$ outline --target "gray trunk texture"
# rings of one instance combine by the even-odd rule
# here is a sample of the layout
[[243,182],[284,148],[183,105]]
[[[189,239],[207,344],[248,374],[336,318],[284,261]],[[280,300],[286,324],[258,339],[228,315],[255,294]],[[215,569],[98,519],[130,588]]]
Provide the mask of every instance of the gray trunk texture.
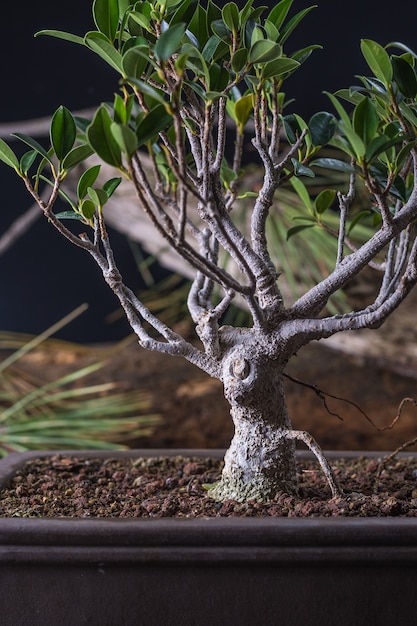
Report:
[[250,343],[246,345],[241,343],[228,351],[223,360],[223,380],[225,396],[231,405],[231,414],[235,428],[235,433],[225,457],[225,464],[221,480],[209,494],[217,500],[233,499],[239,501],[254,499],[259,501],[271,499],[280,489],[292,494],[297,491],[297,478],[295,462],[295,448],[294,441],[286,435],[291,429],[282,382],[282,367],[279,362],[262,353],[258,346]]

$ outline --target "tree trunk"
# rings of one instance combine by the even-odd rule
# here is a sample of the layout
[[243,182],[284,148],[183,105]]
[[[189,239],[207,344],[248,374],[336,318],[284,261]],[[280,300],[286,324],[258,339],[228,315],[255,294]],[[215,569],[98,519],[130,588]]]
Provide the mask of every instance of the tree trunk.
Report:
[[219,500],[231,499],[242,501],[253,499],[260,501],[271,499],[280,490],[292,493],[297,492],[297,477],[295,463],[295,448],[294,441],[284,435],[291,429],[282,382],[282,366],[276,361],[259,354],[259,346],[239,344],[232,349],[224,358],[223,377],[225,396],[231,404],[231,414],[235,427],[235,433],[225,457],[225,465],[220,483],[210,492],[211,496]]

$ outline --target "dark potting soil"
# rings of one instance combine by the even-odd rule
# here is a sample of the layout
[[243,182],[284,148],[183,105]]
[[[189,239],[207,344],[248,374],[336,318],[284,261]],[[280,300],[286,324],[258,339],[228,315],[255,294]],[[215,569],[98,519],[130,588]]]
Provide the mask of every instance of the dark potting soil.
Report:
[[219,480],[223,462],[215,459],[172,457],[103,460],[78,458],[64,455],[32,460],[16,473],[9,485],[0,492],[0,517],[63,517],[160,518],[167,517],[186,518],[236,516],[255,517],[264,516],[277,517],[384,516],[417,517],[417,460],[409,458],[394,459],[381,465],[380,460],[371,458],[332,460],[332,465],[343,493],[341,497],[331,499],[330,492],[316,462],[304,460],[299,461],[300,488],[298,497],[280,491],[269,503],[251,501],[240,503],[230,500],[220,503],[210,498],[208,486]]

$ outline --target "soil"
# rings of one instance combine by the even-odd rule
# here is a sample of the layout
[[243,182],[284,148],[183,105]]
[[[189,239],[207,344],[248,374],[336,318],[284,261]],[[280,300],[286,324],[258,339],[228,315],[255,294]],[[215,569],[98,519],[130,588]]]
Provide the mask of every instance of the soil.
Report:
[[[0,516],[155,517],[262,516],[417,516],[417,460],[395,460],[387,464],[378,476],[378,462],[374,459],[332,462],[344,494],[341,498],[332,499],[317,464],[300,466],[300,491],[298,496],[280,493],[269,504],[252,502],[242,504],[230,501],[219,503],[210,498],[205,486],[219,479],[221,464],[215,460],[177,458],[172,466],[170,459],[98,461],[56,456],[49,467],[46,460],[35,460],[24,472],[17,475],[7,491],[0,494]],[[350,350],[317,341],[305,347],[290,362],[287,372],[290,376],[285,383],[290,415],[294,428],[310,432],[323,449],[344,450],[392,450],[417,437],[417,409],[411,401],[405,403],[401,413],[398,408],[404,398],[417,398],[417,364],[412,351],[417,342],[410,320],[412,312],[410,308],[401,326],[408,341],[400,351],[397,334],[393,345],[391,333],[379,335],[384,347],[384,358],[380,358],[382,350],[370,350],[372,344],[365,330],[363,341]],[[170,449],[227,448],[233,433],[228,404],[224,398],[221,384],[182,359],[142,350],[133,336],[120,343],[88,347],[52,341],[21,358],[13,367],[41,384],[98,360],[105,360],[107,365],[90,376],[90,383],[115,382],[124,390],[139,389],[148,394],[150,402],[149,412],[158,413],[162,419],[150,436],[123,442],[132,448]],[[189,329],[177,329],[185,335]]]
[[280,492],[268,503],[251,501],[240,503],[231,500],[216,502],[209,496],[209,486],[219,480],[222,464],[218,459],[173,457],[99,460],[56,455],[45,459],[34,459],[18,471],[7,488],[0,492],[0,517],[7,517],[152,518],[170,517],[186,518],[234,516],[253,517],[332,517],[337,516],[354,517],[417,517],[417,460],[413,458],[394,459],[381,463],[375,457],[333,461],[333,467],[343,495],[332,499],[320,470],[315,462],[303,461],[299,463],[300,488],[298,496]]

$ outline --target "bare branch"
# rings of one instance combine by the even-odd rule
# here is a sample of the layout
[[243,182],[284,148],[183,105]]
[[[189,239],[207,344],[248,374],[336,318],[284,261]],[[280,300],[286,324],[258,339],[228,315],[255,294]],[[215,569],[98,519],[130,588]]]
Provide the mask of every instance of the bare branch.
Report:
[[340,222],[338,240],[338,250],[337,254],[336,267],[342,262],[344,254],[344,248],[346,237],[346,225],[348,216],[355,194],[355,174],[351,172],[349,183],[349,189],[347,194],[338,193],[340,216]]
[[221,166],[224,155],[225,141],[226,137],[226,97],[219,98],[218,107],[217,136],[217,143],[215,160],[211,168],[211,174],[219,174]]

